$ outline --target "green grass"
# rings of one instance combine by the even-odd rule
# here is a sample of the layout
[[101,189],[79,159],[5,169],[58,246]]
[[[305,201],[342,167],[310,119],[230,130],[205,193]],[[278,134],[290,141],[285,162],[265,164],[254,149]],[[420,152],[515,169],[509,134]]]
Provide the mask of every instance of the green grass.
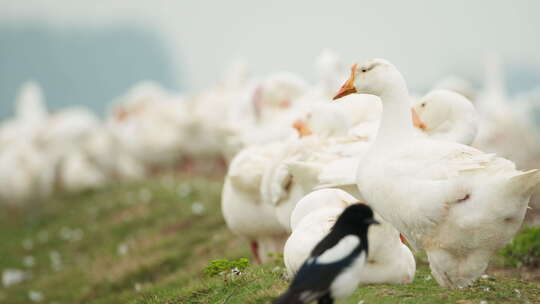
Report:
[[[0,271],[11,268],[24,270],[32,276],[19,284],[0,288],[0,304],[30,303],[29,291],[37,291],[43,295],[42,303],[70,304],[75,303],[150,303],[267,303],[285,289],[288,283],[283,277],[284,270],[280,260],[265,266],[250,265],[239,275],[228,274],[210,276],[203,271],[210,261],[217,259],[237,260],[250,256],[246,244],[232,235],[225,226],[220,214],[219,199],[221,184],[218,179],[186,178],[169,178],[126,185],[114,185],[96,192],[62,196],[19,209],[0,209]],[[472,288],[450,291],[439,288],[429,274],[428,268],[423,258],[419,258],[419,270],[413,284],[402,286],[379,285],[361,287],[353,297],[343,303],[410,303],[479,303],[484,300],[490,303],[540,303],[540,284],[506,276],[493,276],[480,280]],[[25,266],[25,256],[27,261],[33,258],[35,266]],[[202,204],[204,212],[197,214]]]
[[504,258],[505,264],[517,267],[525,266],[536,267],[540,267],[540,227],[525,227],[517,237],[515,237],[513,241],[501,250],[501,254]]

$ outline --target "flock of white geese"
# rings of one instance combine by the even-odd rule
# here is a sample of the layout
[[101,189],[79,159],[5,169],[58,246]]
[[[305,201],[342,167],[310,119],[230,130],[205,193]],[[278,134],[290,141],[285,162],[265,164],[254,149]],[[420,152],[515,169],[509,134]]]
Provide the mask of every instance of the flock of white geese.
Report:
[[165,169],[191,166],[196,159],[223,159],[228,166],[222,194],[223,215],[230,230],[248,240],[256,261],[267,262],[273,253],[283,253],[288,272],[293,275],[318,241],[324,237],[341,211],[350,204],[361,202],[369,204],[382,224],[369,231],[370,251],[362,279],[363,283],[411,283],[415,272],[415,258],[407,245],[427,253],[433,276],[441,286],[453,288],[466,286],[483,274],[493,253],[510,241],[523,222],[531,196],[540,179],[539,165],[540,137],[528,112],[535,98],[526,98],[520,102],[510,102],[505,92],[501,73],[495,61],[488,64],[484,89],[478,92],[462,79],[450,77],[440,82],[426,96],[418,97],[409,92],[404,77],[394,65],[381,58],[353,65],[349,70],[335,53],[325,50],[316,60],[319,83],[310,84],[297,75],[284,72],[258,78],[249,78],[244,64],[234,64],[219,84],[193,96],[180,96],[149,82],[142,83],[112,102],[103,120],[86,108],[75,107],[53,112],[48,110],[39,86],[34,83],[24,84],[16,101],[15,115],[0,124],[0,202],[13,205],[36,201],[59,191],[75,192],[98,188],[116,181],[139,179]]
[[[242,149],[231,161],[222,194],[222,209],[228,227],[236,234],[248,240],[255,259],[264,263],[277,253],[282,253],[289,274],[295,273],[317,243],[328,233],[337,217],[350,204],[361,202],[371,205],[382,225],[372,228],[369,233],[370,253],[362,278],[362,283],[411,283],[415,273],[415,259],[406,242],[415,250],[425,251],[434,277],[441,286],[450,288],[465,287],[485,272],[492,254],[509,242],[521,226],[536,185],[540,182],[540,170],[517,170],[515,163],[491,152],[495,152],[517,161],[522,169],[534,164],[539,146],[533,123],[526,115],[508,103],[495,68],[489,68],[487,85],[478,96],[463,81],[447,80],[419,99],[409,93],[404,77],[394,65],[384,59],[374,59],[353,65],[348,78],[340,88],[328,77],[320,77],[328,82],[308,91],[296,100],[286,100],[292,109],[275,121],[274,127],[279,128],[293,112],[295,119],[292,125],[298,134],[270,142],[252,144]],[[523,149],[514,156],[515,147],[508,148],[506,139]]]

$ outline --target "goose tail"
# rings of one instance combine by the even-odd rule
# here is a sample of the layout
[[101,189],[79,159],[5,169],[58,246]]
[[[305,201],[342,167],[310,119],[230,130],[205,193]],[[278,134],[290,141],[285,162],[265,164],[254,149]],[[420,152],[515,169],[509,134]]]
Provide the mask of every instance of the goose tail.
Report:
[[512,192],[520,194],[527,196],[531,195],[537,185],[540,184],[540,170],[536,169],[532,169],[534,170],[525,171],[511,177],[509,183],[509,188]]

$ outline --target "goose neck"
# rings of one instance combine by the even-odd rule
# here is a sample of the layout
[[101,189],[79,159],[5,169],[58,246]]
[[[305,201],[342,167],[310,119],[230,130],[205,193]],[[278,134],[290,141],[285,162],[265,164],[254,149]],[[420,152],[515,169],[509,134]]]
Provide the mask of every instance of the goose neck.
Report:
[[408,93],[406,89],[399,89],[380,95],[383,105],[383,109],[379,128],[375,142],[375,150],[390,149],[398,145],[406,143],[412,139],[413,135],[413,130],[410,106],[410,102]]

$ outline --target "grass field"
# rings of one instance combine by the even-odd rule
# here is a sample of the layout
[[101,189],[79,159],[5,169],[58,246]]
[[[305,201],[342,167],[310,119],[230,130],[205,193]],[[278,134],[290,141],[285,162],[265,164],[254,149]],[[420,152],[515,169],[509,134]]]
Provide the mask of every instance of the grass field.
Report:
[[[54,304],[91,303],[267,303],[287,287],[280,260],[265,266],[250,265],[241,275],[219,275],[211,277],[204,274],[203,269],[212,259],[250,257],[246,244],[232,235],[225,226],[220,214],[219,201],[221,186],[220,179],[186,178],[165,177],[161,179],[126,185],[116,185],[95,192],[58,197],[19,209],[2,209],[0,216],[0,270],[5,274],[14,270],[23,270],[24,281],[0,289],[0,303],[12,304],[37,302]],[[342,303],[485,303],[540,303],[540,283],[520,280],[518,271],[501,269],[476,283],[472,288],[450,291],[439,288],[431,277],[424,258],[418,257],[419,269],[413,284],[402,286],[377,285],[360,288],[353,297]]]

